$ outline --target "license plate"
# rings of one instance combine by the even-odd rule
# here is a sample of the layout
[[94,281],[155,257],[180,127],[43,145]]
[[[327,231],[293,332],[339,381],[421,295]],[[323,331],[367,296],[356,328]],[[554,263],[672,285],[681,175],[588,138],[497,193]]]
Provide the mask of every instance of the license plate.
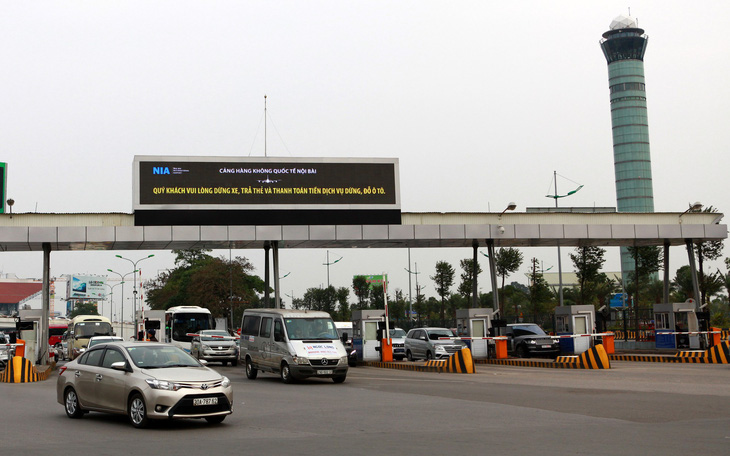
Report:
[[219,402],[217,397],[212,397],[210,398],[194,398],[193,401],[193,405],[195,406],[210,405],[215,405]]
[[332,375],[334,371],[332,370],[319,370],[318,373],[318,375]]
[[542,345],[542,348],[546,349],[551,348],[551,345]]

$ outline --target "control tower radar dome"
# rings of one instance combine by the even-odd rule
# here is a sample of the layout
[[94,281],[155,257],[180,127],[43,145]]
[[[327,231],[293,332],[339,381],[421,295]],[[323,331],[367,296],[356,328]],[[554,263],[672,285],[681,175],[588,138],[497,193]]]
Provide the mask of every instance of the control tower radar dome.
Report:
[[638,28],[636,20],[630,16],[620,15],[613,20],[610,25],[610,30],[616,30],[630,28]]

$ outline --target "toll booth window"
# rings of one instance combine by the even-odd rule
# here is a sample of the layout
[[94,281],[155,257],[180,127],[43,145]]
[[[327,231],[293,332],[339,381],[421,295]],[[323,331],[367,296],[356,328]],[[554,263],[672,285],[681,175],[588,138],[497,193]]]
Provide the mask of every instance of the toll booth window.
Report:
[[244,317],[242,328],[242,335],[246,335],[259,336],[259,330],[260,316],[253,316],[249,315]]
[[667,313],[658,313],[655,315],[656,323],[655,321],[656,327],[656,329],[670,329],[669,324],[669,314]]
[[486,337],[486,333],[485,322],[484,320],[473,320],[472,323],[472,337]]

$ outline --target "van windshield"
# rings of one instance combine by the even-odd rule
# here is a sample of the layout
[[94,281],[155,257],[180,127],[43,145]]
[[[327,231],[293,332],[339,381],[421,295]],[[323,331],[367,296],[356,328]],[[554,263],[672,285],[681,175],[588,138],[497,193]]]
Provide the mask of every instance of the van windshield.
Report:
[[92,336],[110,336],[113,332],[110,323],[104,322],[81,322],[75,324],[75,339],[94,337]]
[[328,318],[289,318],[284,320],[287,334],[291,340],[334,340],[339,338],[338,333],[333,321]]

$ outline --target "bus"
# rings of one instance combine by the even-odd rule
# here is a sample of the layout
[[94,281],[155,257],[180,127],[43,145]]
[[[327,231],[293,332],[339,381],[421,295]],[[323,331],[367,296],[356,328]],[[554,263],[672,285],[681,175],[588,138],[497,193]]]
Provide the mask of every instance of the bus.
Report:
[[[178,306],[169,308],[165,312],[165,328],[164,341],[174,345],[189,353],[191,352],[191,341],[193,337],[187,334],[195,334],[199,331],[213,329],[215,329],[214,320],[210,310],[206,308],[195,306]],[[157,336],[158,340],[163,340]]]
[[110,336],[115,335],[112,329],[111,322],[108,318],[97,315],[78,315],[72,319],[68,326],[68,330],[66,331],[67,347],[66,357],[70,360],[74,359],[81,353],[81,349],[86,347],[90,338],[94,336]]

